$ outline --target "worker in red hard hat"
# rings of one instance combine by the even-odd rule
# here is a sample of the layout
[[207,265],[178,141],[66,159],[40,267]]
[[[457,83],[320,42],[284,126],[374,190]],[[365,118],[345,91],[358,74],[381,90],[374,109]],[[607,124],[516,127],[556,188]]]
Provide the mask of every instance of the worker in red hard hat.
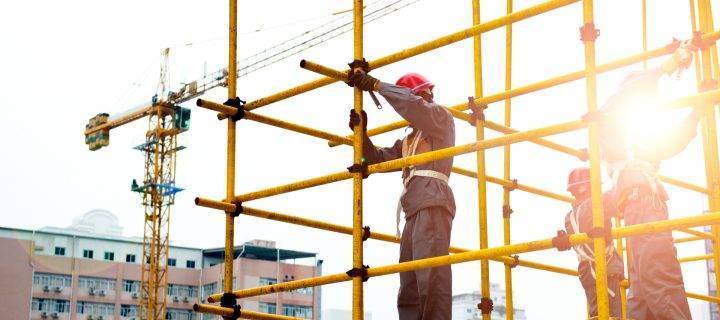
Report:
[[[565,228],[568,234],[583,233],[590,232],[593,228],[593,224],[590,177],[590,170],[586,167],[573,169],[568,177],[567,189],[573,196],[572,210],[565,216]],[[592,242],[573,246],[578,258],[578,267],[579,279],[585,292],[589,316],[596,317],[598,313],[594,251]],[[605,255],[607,263],[607,276],[609,308],[611,317],[621,317],[620,281],[624,278],[622,258],[615,249],[613,241],[607,241]],[[604,224],[606,228],[612,227],[611,218],[616,215],[615,204],[610,192],[603,194]]]
[[[449,112],[433,100],[433,84],[421,75],[414,73],[405,74],[394,84],[382,82],[358,70],[350,77],[348,84],[366,91],[378,91],[402,118],[408,121],[412,130],[409,135],[395,142],[392,147],[376,148],[364,130],[363,155],[369,164],[382,162],[454,146],[455,142],[454,120]],[[454,195],[447,182],[454,158],[450,157],[419,165],[406,167],[402,171],[404,189],[397,208],[396,223],[399,227],[400,212],[404,211],[405,223],[401,237],[400,250],[400,262],[447,255],[449,251],[451,229],[455,211]],[[400,286],[397,303],[400,320],[432,319],[437,320],[451,319],[452,307],[452,292],[451,269],[449,265],[440,267],[400,273]],[[358,114],[351,110],[351,127],[360,120]],[[363,110],[362,117],[367,117]]]
[[[618,209],[627,226],[658,221],[668,219],[667,194],[658,177],[657,172],[661,161],[672,157],[684,150],[691,140],[695,137],[701,111],[695,108],[674,128],[666,128],[647,137],[626,134],[631,124],[619,117],[609,117],[599,122],[600,149],[602,158],[612,179]],[[628,237],[627,244],[630,255],[628,271],[630,284],[628,298],[628,318],[638,319],[675,320],[687,320],[691,319],[680,266],[671,233],[671,231]],[[600,110],[604,112],[619,113],[641,109],[646,112],[658,112],[652,108],[659,104],[657,82],[664,75],[670,75],[687,67],[692,59],[692,48],[683,45],[660,67],[632,74],[624,81],[620,88]],[[648,120],[640,118],[633,120],[639,122]]]

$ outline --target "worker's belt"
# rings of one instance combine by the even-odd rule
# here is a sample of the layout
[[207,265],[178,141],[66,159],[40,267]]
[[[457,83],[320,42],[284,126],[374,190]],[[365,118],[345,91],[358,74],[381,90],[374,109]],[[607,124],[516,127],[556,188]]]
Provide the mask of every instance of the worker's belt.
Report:
[[399,227],[400,223],[400,215],[403,209],[401,201],[403,197],[407,192],[407,188],[410,182],[414,177],[419,176],[433,178],[443,181],[447,184],[450,178],[446,175],[440,172],[432,170],[418,170],[414,169],[410,171],[410,174],[403,180],[404,188],[397,205],[396,212],[396,235],[400,238],[401,232]]

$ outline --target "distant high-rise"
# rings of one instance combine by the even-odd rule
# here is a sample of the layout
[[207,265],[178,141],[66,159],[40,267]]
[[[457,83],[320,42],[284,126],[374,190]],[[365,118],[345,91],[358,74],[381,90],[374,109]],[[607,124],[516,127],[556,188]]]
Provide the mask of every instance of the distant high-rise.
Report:
[[[140,269],[139,260],[142,256],[142,238],[122,237],[122,228],[113,214],[103,210],[94,210],[77,219],[67,228],[46,227],[39,230],[28,230],[0,227],[0,255],[4,257],[0,267],[0,319],[57,320],[125,320],[140,319],[138,312]],[[166,319],[186,320],[219,319],[215,316],[192,313],[192,305],[221,290],[224,248],[201,249],[170,245]],[[235,247],[234,288],[239,289],[317,276],[321,274],[322,260],[316,260],[316,254],[277,248],[274,241],[256,240]],[[240,300],[244,309],[311,319],[319,319],[320,291],[309,288]],[[297,265],[295,261],[308,261]]]
[[[452,320],[477,320],[482,319],[482,315],[477,306],[481,299],[481,295],[477,290],[476,292],[454,295],[452,298]],[[493,301],[493,310],[490,316],[494,319],[504,319],[507,312],[505,301],[506,297],[505,292],[499,285],[492,283],[491,286],[491,293],[490,295]],[[526,320],[525,311],[524,309],[514,308],[514,320]]]

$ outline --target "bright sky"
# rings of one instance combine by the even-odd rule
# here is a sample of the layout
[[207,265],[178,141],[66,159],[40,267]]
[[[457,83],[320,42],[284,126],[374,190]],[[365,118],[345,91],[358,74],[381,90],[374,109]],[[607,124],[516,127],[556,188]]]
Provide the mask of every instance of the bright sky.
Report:
[[[227,10],[225,1],[71,1],[11,1],[0,12],[0,42],[2,46],[0,93],[3,103],[0,130],[3,153],[0,172],[3,226],[25,228],[68,225],[74,217],[97,207],[117,213],[127,235],[138,236],[142,233],[140,198],[129,190],[131,180],[142,176],[142,154],[131,148],[141,143],[147,123],[142,120],[111,132],[111,146],[97,152],[87,151],[82,133],[87,120],[98,112],[119,113],[151,99],[157,84],[161,48],[171,47],[171,78],[173,83],[200,78],[204,68],[211,72],[226,64]],[[193,205],[195,196],[223,198],[225,185],[225,124],[216,120],[214,112],[195,108],[193,100],[185,105],[193,108],[191,130],[179,138],[189,148],[178,155],[177,183],[187,189],[177,197],[171,220],[171,238],[175,244],[197,247],[223,246],[223,214]],[[243,120],[238,126],[237,192],[241,193],[343,170],[351,161],[350,147],[328,148],[324,141]],[[520,86],[581,69],[585,63],[577,29],[582,23],[580,3],[514,25],[513,86]],[[470,26],[471,1],[424,0],[370,24],[365,29],[365,55],[371,60]],[[322,23],[333,12],[351,8],[351,1],[290,1],[240,1],[239,52],[243,58]],[[436,101],[453,106],[473,94],[472,41],[467,40],[372,72],[378,78],[391,83],[408,71],[423,73],[435,83]],[[517,267],[513,278],[516,306],[527,310],[528,319],[580,319],[585,313],[584,295],[576,278]],[[242,216],[237,221],[236,242],[257,238],[276,240],[279,247],[316,252],[325,260],[324,273],[345,272],[351,264],[351,237]],[[250,101],[318,77],[296,66],[303,57],[341,70],[352,58],[352,37],[349,33],[239,80],[239,97]],[[348,134],[347,113],[352,104],[352,91],[341,83],[259,109],[260,113],[340,134]],[[530,129],[576,119],[586,111],[585,81],[580,81],[513,99],[513,128]],[[254,207],[351,225],[351,183],[347,181],[251,202]],[[641,51],[640,1],[596,1],[596,24],[602,31],[597,43],[599,64]],[[523,183],[562,193],[568,171],[584,163],[525,142],[513,147],[512,176]],[[569,205],[516,191],[512,193],[514,243],[550,237],[561,227]],[[365,181],[365,224],[385,233],[394,232],[394,210],[402,188],[398,173],[374,175]],[[690,37],[689,13],[686,1],[649,1],[649,49],[663,46],[673,38]],[[469,248],[478,247],[477,188],[474,180],[454,174],[450,181],[458,206],[452,236],[453,245]],[[487,95],[504,90],[504,28],[483,35],[484,88]],[[398,279],[395,275],[372,279],[366,283],[366,307],[376,319],[396,319],[395,301]],[[663,164],[663,174],[704,185],[702,151],[697,138],[681,155]],[[669,186],[671,217],[698,214],[708,206],[701,196]],[[501,188],[490,184],[488,195],[490,246],[502,245]],[[453,289],[456,294],[479,290],[478,262],[453,266]],[[365,244],[366,263],[373,267],[397,262],[398,245],[370,241]],[[339,284],[323,287],[323,308],[350,309],[350,284]],[[523,259],[574,268],[577,262],[571,252],[546,251],[522,255]],[[688,291],[706,293],[705,264],[694,261],[683,266]],[[599,104],[606,100],[627,73],[643,67],[638,65],[599,76]],[[694,74],[688,72],[681,80],[663,79],[673,96],[693,93]],[[366,99],[371,128],[400,118],[388,107],[379,111]],[[483,22],[504,14],[505,2],[485,1],[481,9]],[[488,174],[502,176],[502,152],[496,148],[487,152]],[[569,146],[585,147],[585,134],[575,133],[552,138]],[[474,129],[457,122],[457,144],[473,141]],[[678,245],[680,257],[702,254],[704,247],[699,243]],[[389,145],[404,134],[400,130],[374,138],[376,145]],[[695,319],[704,319],[708,304],[690,300]],[[473,154],[456,158],[455,165],[470,169],[476,168]],[[491,263],[491,281],[503,284],[502,264]],[[502,102],[490,106],[489,119],[502,123]],[[224,102],[225,89],[217,89],[203,98]],[[540,1],[523,1],[516,9],[530,7]],[[671,126],[676,116],[663,118]]]

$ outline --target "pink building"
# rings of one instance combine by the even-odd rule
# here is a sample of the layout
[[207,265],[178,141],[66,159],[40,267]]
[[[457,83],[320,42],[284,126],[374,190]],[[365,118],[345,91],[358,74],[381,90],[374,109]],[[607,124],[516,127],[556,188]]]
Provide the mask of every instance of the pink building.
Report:
[[[107,211],[97,210],[87,213],[67,228],[46,227],[39,230],[26,230],[0,227],[0,254],[3,258],[0,264],[0,319],[61,320],[125,320],[140,319],[137,306],[140,283],[140,270],[139,259],[142,255],[142,239],[123,237],[115,216]],[[214,316],[197,314],[192,311],[192,305],[221,290],[224,248],[205,249],[171,246],[169,257],[167,320],[186,320],[220,319]],[[321,275],[322,260],[315,259],[317,254],[276,248],[273,241],[253,240],[235,248],[234,287],[240,289]],[[245,309],[319,320],[320,310],[320,288],[308,288],[291,292],[282,293],[241,300],[241,306]]]

